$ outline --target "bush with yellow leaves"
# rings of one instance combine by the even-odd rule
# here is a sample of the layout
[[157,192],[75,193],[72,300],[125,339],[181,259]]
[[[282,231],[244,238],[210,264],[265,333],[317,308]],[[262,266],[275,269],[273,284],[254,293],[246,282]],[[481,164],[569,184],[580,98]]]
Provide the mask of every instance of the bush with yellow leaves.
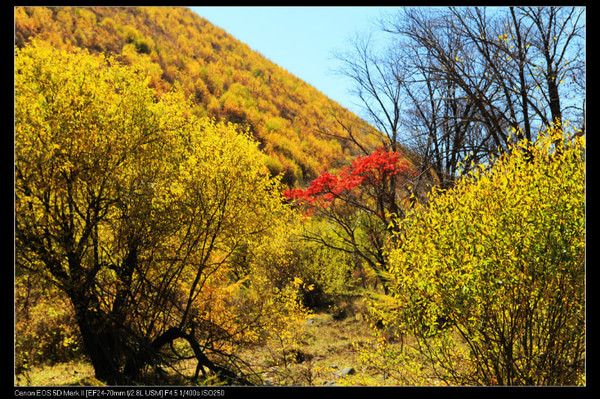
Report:
[[265,276],[273,286],[281,289],[299,279],[303,281],[299,288],[304,305],[312,309],[323,309],[352,292],[356,285],[356,279],[351,275],[354,267],[352,257],[346,253],[328,248],[317,242],[310,241],[305,238],[306,231],[317,231],[323,234],[333,235],[332,226],[325,221],[307,218],[295,212],[290,212],[285,220],[272,227],[269,237],[253,249],[252,274]]
[[19,316],[15,325],[15,371],[17,375],[21,374],[26,377],[31,368],[40,365],[51,365],[56,363],[69,361],[82,356],[81,340],[77,326],[75,322],[72,307],[65,295],[54,287],[47,284],[39,284],[39,276],[20,275],[15,278],[15,311]]
[[417,352],[428,366],[423,372],[422,381],[433,378],[446,384],[459,385],[579,385],[584,383],[585,347],[585,146],[583,137],[572,137],[557,128],[541,133],[536,143],[518,142],[490,166],[481,165],[450,189],[432,193],[428,205],[418,207],[401,222],[402,231],[397,236],[397,247],[391,249],[389,256],[394,284],[393,295],[397,301],[396,310],[386,314],[383,322],[395,326],[400,333],[416,337],[412,345],[405,345],[404,356]]

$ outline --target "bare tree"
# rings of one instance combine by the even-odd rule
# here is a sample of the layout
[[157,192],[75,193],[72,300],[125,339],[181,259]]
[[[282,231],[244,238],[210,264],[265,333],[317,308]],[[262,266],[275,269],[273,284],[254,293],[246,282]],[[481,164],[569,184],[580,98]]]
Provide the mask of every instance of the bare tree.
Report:
[[528,7],[517,9],[523,18],[528,20],[532,30],[531,45],[535,51],[535,57],[528,65],[528,70],[536,86],[540,88],[540,93],[550,111],[551,122],[562,123],[565,114],[572,110],[575,115],[581,115],[582,109],[578,106],[582,104],[565,105],[565,98],[570,100],[569,92],[580,96],[585,93],[584,80],[584,47],[582,42],[584,30],[583,23],[585,9],[573,7],[566,8],[560,7]]
[[534,139],[538,130],[568,120],[583,130],[585,126],[583,109],[585,105],[583,34],[584,9],[573,7],[509,7],[505,8],[451,7],[446,9],[407,8],[380,21],[380,29],[388,35],[388,46],[382,50],[376,49],[371,38],[353,40],[353,52],[338,56],[342,64],[341,71],[355,82],[355,93],[364,106],[368,118],[386,135],[387,145],[393,148],[407,147],[421,165],[421,170],[434,169],[441,185],[447,187],[462,173],[469,170],[467,161],[484,161],[506,147],[511,140]]

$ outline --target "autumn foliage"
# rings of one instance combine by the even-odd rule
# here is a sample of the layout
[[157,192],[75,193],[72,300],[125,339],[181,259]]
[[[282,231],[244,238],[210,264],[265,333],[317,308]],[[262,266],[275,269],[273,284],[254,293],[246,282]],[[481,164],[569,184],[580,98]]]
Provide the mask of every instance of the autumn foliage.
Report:
[[149,84],[160,93],[166,92],[178,84],[191,99],[190,110],[198,116],[207,116],[234,123],[249,129],[253,136],[260,141],[262,150],[269,156],[268,167],[273,175],[282,173],[284,183],[292,185],[314,179],[322,167],[330,168],[357,155],[356,150],[333,136],[343,136],[343,131],[338,121],[358,132],[357,137],[370,148],[374,148],[378,139],[378,132],[363,121],[284,69],[268,60],[224,31],[184,7],[15,7],[15,41],[18,48],[35,38],[46,41],[58,48],[85,48],[94,53],[112,54],[123,64],[136,65],[149,79]]
[[284,197],[304,209],[304,214],[327,220],[331,225],[336,239],[327,234],[311,232],[307,233],[308,239],[319,242],[329,248],[351,254],[367,266],[366,268],[376,275],[385,292],[387,292],[387,262],[384,250],[385,243],[389,240],[395,225],[394,218],[401,216],[411,197],[411,181],[417,174],[410,162],[397,151],[388,151],[381,148],[368,155],[358,157],[349,165],[343,168],[336,174],[325,172],[311,182],[306,189],[295,188],[284,191]]
[[[502,155],[491,165],[479,165],[449,190],[431,192],[429,206],[418,206],[401,221],[397,241],[390,249],[389,259],[395,305],[379,312],[385,323],[397,329],[397,337],[410,336],[416,340],[401,353],[382,353],[379,360],[389,354],[391,363],[408,364],[416,359],[429,366],[421,382],[441,381],[453,385],[579,385],[585,380],[585,140],[558,129],[541,132],[536,142],[522,141],[510,147],[510,152]],[[416,382],[404,379],[403,384]]]
[[[111,57],[91,54],[87,50],[66,51],[36,41],[16,51],[15,208],[16,261],[20,280],[44,280],[60,290],[55,296],[67,302],[61,317],[79,328],[81,342],[71,346],[72,331],[65,329],[56,339],[66,343],[65,348],[81,347],[93,365],[97,378],[111,384],[144,381],[156,366],[164,365],[173,357],[194,356],[200,364],[191,380],[206,374],[205,366],[221,379],[244,383],[257,378],[233,358],[239,345],[259,342],[284,332],[267,328],[274,319],[293,317],[288,309],[297,309],[293,288],[281,299],[268,282],[261,282],[257,275],[232,277],[233,256],[243,248],[254,248],[278,224],[286,220],[286,208],[280,198],[280,180],[271,177],[256,141],[233,125],[191,115],[185,95],[176,90],[158,95],[137,68],[123,65]],[[32,352],[36,328],[28,328],[23,311],[19,312],[17,346],[31,352],[18,358],[21,370],[38,359]],[[184,342],[174,355],[168,353],[171,343]]]
[[401,157],[398,151],[387,151],[379,149],[369,155],[356,158],[351,165],[342,168],[337,175],[325,172],[311,182],[307,189],[291,189],[284,191],[284,195],[287,199],[311,205],[327,206],[337,198],[354,190],[359,187],[376,186],[393,176],[400,174],[413,174],[409,162]]
[[[17,380],[38,367],[79,360],[90,363],[100,384],[246,385],[315,384],[317,358],[302,354],[319,338],[306,333],[326,327],[307,317],[312,312],[326,312],[336,339],[344,340],[336,329],[362,325],[363,345],[354,352],[364,363],[354,375],[337,380],[373,385],[366,373],[381,373],[376,383],[403,385],[584,385],[586,353],[585,284],[585,136],[555,126],[539,134],[536,141],[511,140],[505,152],[485,164],[470,163],[457,181],[427,193],[432,183],[419,159],[395,141],[373,151],[383,141],[374,129],[306,84],[185,8],[15,7],[15,51],[15,371]],[[343,303],[363,313],[337,324]],[[330,367],[333,346],[317,355]]]

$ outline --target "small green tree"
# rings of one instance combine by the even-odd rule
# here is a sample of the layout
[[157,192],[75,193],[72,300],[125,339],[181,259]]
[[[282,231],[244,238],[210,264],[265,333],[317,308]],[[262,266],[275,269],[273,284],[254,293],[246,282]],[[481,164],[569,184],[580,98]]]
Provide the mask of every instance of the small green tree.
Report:
[[401,224],[396,247],[390,251],[389,259],[393,282],[393,295],[398,301],[396,310],[387,312],[384,322],[395,326],[400,333],[415,335],[414,345],[406,345],[404,356],[412,350],[428,361],[432,377],[449,384],[470,385],[574,385],[584,383],[585,343],[585,289],[584,138],[567,139],[560,129],[541,133],[536,144],[524,141],[514,145],[489,168],[482,165],[449,190],[432,194],[428,206],[417,207]]

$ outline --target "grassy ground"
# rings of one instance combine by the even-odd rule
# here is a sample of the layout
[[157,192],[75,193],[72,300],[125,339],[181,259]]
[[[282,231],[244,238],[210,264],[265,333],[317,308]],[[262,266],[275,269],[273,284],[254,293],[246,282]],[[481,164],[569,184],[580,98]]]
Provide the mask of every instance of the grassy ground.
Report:
[[15,385],[20,386],[95,386],[103,384],[94,377],[94,371],[90,363],[84,362],[71,362],[67,363],[61,363],[51,366],[39,367],[35,367],[25,373],[17,375],[15,379]]
[[359,360],[355,345],[367,343],[370,336],[370,330],[366,322],[353,316],[346,317],[342,320],[335,320],[330,313],[317,313],[309,316],[306,321],[306,338],[297,346],[290,351],[285,362],[281,361],[280,353],[273,353],[265,348],[255,349],[241,355],[248,359],[253,358],[257,368],[269,370],[262,376],[266,383],[276,385],[328,385],[339,384],[344,377],[340,376],[345,369],[353,368],[353,374],[364,372]]
[[[250,348],[240,353],[240,357],[253,365],[255,369],[266,371],[261,375],[266,384],[277,385],[349,385],[359,384],[366,379],[370,381],[369,385],[385,385],[386,381],[380,375],[361,364],[356,345],[368,345],[372,337],[372,331],[360,313],[351,312],[345,318],[335,317],[330,313],[321,312],[309,315],[306,320],[304,339],[292,349],[287,351],[286,361],[282,361],[282,351],[274,351],[267,348]],[[15,381],[16,385],[38,385],[42,386],[65,385],[102,385],[93,376],[93,369],[89,363],[81,362],[72,362],[37,368],[33,368],[26,373],[16,376]],[[188,374],[192,374],[195,364],[190,362]]]

